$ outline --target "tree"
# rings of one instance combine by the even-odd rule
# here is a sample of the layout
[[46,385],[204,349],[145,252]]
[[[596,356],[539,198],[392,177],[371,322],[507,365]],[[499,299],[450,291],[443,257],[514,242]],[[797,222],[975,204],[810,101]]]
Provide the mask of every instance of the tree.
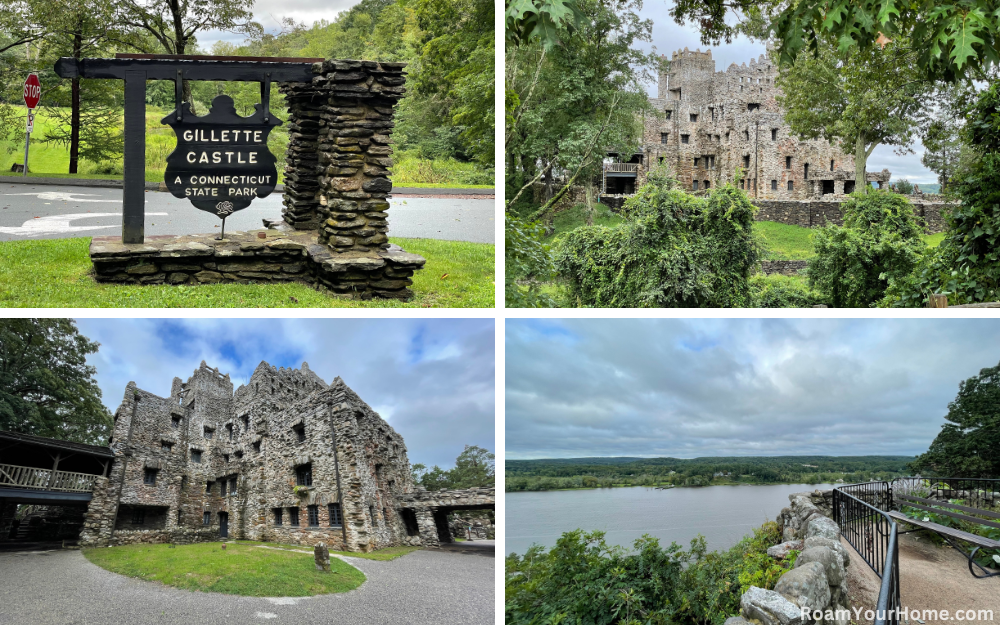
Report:
[[961,131],[981,90],[974,81],[965,80],[954,83],[937,85],[932,115],[928,116],[920,136],[926,151],[920,160],[923,165],[937,174],[941,194],[953,195],[953,181],[968,174],[974,162],[978,157],[974,148],[962,141]]
[[[254,0],[110,0],[113,4],[117,18],[121,24],[148,33],[166,54],[185,55],[196,42],[196,37],[199,32],[215,30],[243,34],[252,37],[260,37],[263,28],[251,20]],[[184,80],[184,96],[187,101],[191,100],[190,81]]]
[[486,449],[473,445],[466,445],[463,451],[456,459],[456,465],[450,472],[451,488],[493,487],[495,483],[495,455]]
[[795,134],[806,139],[824,138],[830,141],[839,141],[854,154],[855,190],[866,191],[868,187],[865,176],[867,159],[878,145],[894,145],[898,152],[907,151],[915,137],[929,86],[912,66],[912,53],[903,42],[890,42],[882,48],[852,49],[845,52],[838,51],[830,42],[820,42],[817,56],[802,52],[793,64],[781,65],[776,83],[784,94],[777,99],[785,109],[785,119]]
[[911,469],[945,477],[996,478],[1000,473],[1000,365],[982,369],[979,374],[960,383],[958,395],[949,405],[945,423],[927,451],[910,464]]
[[829,224],[814,234],[814,245],[817,255],[810,263],[808,274],[809,286],[819,291],[827,302],[835,307],[868,307],[881,299],[892,281],[902,279],[909,275],[917,265],[926,246],[921,237],[922,231],[908,200],[900,195],[885,191],[875,191],[864,196],[852,198],[843,204],[844,226]]
[[954,81],[964,76],[979,78],[1000,62],[1000,2],[992,0],[800,0],[786,4],[771,26],[777,40],[780,63],[791,64],[806,48],[817,53],[824,40],[835,40],[841,52],[856,48],[861,54],[873,51],[885,38],[902,39],[913,60],[912,66],[928,80]]
[[80,335],[72,319],[0,319],[0,429],[92,444],[106,444],[112,428],[112,419],[101,401],[101,392],[94,378],[95,368],[86,364],[86,355],[97,352],[99,345]]

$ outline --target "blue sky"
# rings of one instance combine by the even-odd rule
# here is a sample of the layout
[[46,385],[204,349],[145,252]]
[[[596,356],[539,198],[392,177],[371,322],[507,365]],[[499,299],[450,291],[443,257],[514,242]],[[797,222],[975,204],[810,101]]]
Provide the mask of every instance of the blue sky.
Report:
[[506,320],[505,454],[512,459],[600,456],[670,456],[674,457],[776,455],[913,455],[924,452],[938,432],[961,381],[1000,361],[1000,319],[622,319]]
[[[653,21],[653,44],[642,44],[644,49],[649,50],[654,46],[657,53],[670,56],[672,52],[687,47],[691,50],[699,49],[703,51],[708,48],[701,43],[699,30],[691,22],[683,26],[677,25],[667,12],[674,3],[669,0],[646,0],[639,16]],[[918,184],[937,183],[937,176],[919,162],[924,149],[918,139],[912,147],[916,153],[899,156],[888,146],[878,146],[868,159],[867,170],[871,172],[890,169],[893,182],[899,178],[906,178]],[[732,44],[722,44],[711,48],[717,71],[723,71],[733,63],[739,65],[766,53],[765,44],[751,41],[742,36],[735,39]],[[651,96],[656,96],[656,83],[651,83],[647,90]]]
[[467,443],[495,450],[494,320],[490,319],[395,319],[373,320],[340,319],[78,319],[81,333],[102,344],[98,352],[87,359],[96,369],[104,403],[112,412],[118,407],[128,381],[135,381],[140,388],[161,396],[169,396],[174,376],[186,381],[203,360],[231,377],[235,388],[245,382],[263,359],[272,365],[299,368],[303,361],[328,384],[338,375],[405,438],[411,463],[449,467]]

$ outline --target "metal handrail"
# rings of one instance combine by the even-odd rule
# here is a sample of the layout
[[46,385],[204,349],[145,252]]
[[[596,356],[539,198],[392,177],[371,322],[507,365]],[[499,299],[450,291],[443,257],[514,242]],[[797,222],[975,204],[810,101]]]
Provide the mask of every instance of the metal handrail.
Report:
[[928,495],[929,498],[945,500],[960,499],[964,501],[964,505],[985,510],[996,510],[1000,505],[1000,479],[982,478],[921,477],[900,477],[892,480],[890,489],[893,495],[900,494],[913,495],[916,491]]
[[97,475],[73,472],[55,471],[34,467],[27,467],[15,465],[0,464],[0,485],[45,490],[51,490],[77,492],[92,492]]
[[635,163],[608,163],[604,165],[604,171],[608,172],[633,173],[638,172],[639,165]]
[[897,529],[897,525],[878,505],[882,505],[889,509],[892,501],[892,491],[888,482],[870,482],[836,487],[833,491],[833,515],[842,535],[881,580],[880,592],[876,608],[875,625],[898,625],[900,602]]

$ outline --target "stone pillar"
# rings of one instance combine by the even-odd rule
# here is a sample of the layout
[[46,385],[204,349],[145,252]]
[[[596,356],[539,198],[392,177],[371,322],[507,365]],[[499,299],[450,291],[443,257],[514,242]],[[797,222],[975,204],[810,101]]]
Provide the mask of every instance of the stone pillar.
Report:
[[415,511],[421,544],[426,547],[435,547],[440,546],[440,542],[436,525],[433,513],[431,509],[422,509]]
[[93,497],[84,516],[84,524],[80,536],[80,546],[108,546],[115,522],[115,516],[117,511],[115,487],[109,486],[109,480],[105,477],[97,477],[94,484]]
[[318,143],[322,98],[320,94],[301,83],[281,85],[280,91],[285,95],[290,117],[288,123],[289,138],[286,155],[282,217],[285,223],[296,229],[315,230],[319,228],[319,178],[321,171],[318,165]]
[[325,572],[330,572],[330,560],[329,551],[324,542],[319,542],[314,548],[314,559],[317,570]]
[[8,503],[6,499],[0,499],[0,542],[7,540],[16,511],[18,503]]

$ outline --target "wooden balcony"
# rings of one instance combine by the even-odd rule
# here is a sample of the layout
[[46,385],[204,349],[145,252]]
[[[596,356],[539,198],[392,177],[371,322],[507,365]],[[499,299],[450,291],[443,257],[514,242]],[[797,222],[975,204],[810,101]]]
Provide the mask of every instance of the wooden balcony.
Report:
[[98,475],[91,474],[57,471],[32,467],[26,467],[14,465],[0,464],[0,486],[40,490],[89,493],[93,491],[95,481]]
[[639,166],[637,163],[608,163],[604,165],[604,171],[607,173],[624,173],[637,174]]

